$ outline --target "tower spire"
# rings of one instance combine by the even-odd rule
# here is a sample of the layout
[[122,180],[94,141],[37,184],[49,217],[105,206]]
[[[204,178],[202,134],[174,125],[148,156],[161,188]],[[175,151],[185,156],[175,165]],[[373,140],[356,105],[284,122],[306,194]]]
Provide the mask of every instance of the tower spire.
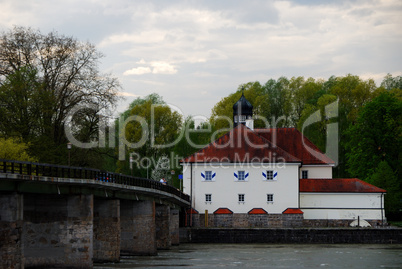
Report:
[[245,98],[244,93],[244,87],[242,87],[242,95],[238,101],[233,105],[233,116],[234,124],[235,128],[238,124],[243,124],[252,129],[253,129],[253,122],[252,118],[253,112],[253,107],[249,101]]

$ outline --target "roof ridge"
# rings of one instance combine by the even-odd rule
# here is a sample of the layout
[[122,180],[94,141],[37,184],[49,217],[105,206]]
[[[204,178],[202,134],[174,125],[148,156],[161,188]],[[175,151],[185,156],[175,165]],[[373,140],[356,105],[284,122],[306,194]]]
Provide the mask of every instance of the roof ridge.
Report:
[[[300,158],[296,157],[283,149],[277,145],[275,145],[270,141],[263,137],[253,130],[243,124],[239,124],[239,125],[233,128],[228,132],[223,135],[196,152],[189,156],[179,161],[183,163],[190,162],[196,162],[197,156],[206,151],[210,148],[215,148],[210,150],[213,152],[219,150],[220,145],[225,146],[228,142],[233,143],[233,139],[237,139],[237,141],[244,141],[252,144],[253,145],[247,144],[245,146],[245,148],[254,146],[254,150],[260,153],[261,160],[265,160],[268,155],[271,157],[267,158],[274,163],[278,162],[276,161],[272,161],[272,154],[275,160],[279,157],[285,162],[303,162]],[[231,144],[233,148],[239,147],[238,143],[235,145]],[[255,139],[250,139],[250,133]]]

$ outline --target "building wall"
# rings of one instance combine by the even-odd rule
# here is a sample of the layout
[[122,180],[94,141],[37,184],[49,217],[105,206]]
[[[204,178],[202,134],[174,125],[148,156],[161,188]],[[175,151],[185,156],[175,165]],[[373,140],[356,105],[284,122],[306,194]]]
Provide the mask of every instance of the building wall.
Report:
[[313,166],[305,165],[307,166],[302,166],[300,169],[300,178],[302,178],[302,171],[308,171],[308,178],[312,179],[317,178],[315,179],[328,178],[332,178],[332,166]]
[[380,220],[385,217],[385,215],[381,208],[383,208],[384,204],[383,195],[376,193],[300,193],[300,208],[304,213],[304,219],[346,219],[350,220],[359,218],[367,220]]
[[[212,213],[219,208],[228,208],[235,213],[246,213],[254,208],[262,208],[271,214],[277,214],[281,213],[288,208],[298,208],[298,189],[299,185],[298,180],[299,164],[252,164],[243,165],[229,164],[193,164],[192,187],[192,197],[193,207],[202,214],[207,210]],[[184,192],[190,195],[191,175],[189,165],[185,165],[183,171],[183,180]],[[268,170],[273,170],[277,172],[276,180],[264,180],[262,173]],[[249,174],[245,181],[241,182],[235,180],[234,173],[238,173],[239,169]],[[206,171],[211,171],[216,174],[212,181],[205,181],[201,174]],[[245,203],[239,203],[238,201],[238,194],[245,194]],[[267,194],[274,194],[274,200],[272,203],[267,201]],[[205,194],[211,194],[212,202],[205,202]]]

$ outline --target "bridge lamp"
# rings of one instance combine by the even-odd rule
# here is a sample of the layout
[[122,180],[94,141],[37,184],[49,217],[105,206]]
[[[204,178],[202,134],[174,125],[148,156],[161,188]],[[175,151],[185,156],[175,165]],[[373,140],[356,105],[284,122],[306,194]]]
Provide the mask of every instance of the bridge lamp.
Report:
[[70,143],[67,143],[68,155],[68,164],[70,167],[70,152],[72,147],[72,143],[68,142]]

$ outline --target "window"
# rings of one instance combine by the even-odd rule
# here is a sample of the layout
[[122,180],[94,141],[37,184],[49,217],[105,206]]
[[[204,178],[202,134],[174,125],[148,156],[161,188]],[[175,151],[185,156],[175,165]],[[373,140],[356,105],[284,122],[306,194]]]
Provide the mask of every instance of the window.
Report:
[[267,170],[266,179],[269,180],[273,180],[274,178],[274,171],[272,170]]
[[273,194],[267,194],[267,202],[269,203],[273,203]]
[[303,172],[302,170],[302,179],[307,179],[308,177],[308,170],[304,170]]
[[246,116],[244,115],[240,115],[239,118],[239,122],[245,122],[246,120]]
[[205,180],[207,181],[211,181],[212,179],[212,171],[205,171]]
[[239,204],[240,202],[244,203],[245,201],[245,194],[238,194],[238,200]]
[[210,194],[205,194],[205,202],[208,203],[208,202],[211,203],[212,201],[212,195]]
[[205,181],[215,181],[215,179],[214,179],[216,175],[217,174],[212,171],[201,171],[201,175],[202,179],[200,180]]
[[245,179],[245,171],[238,171],[238,180],[240,181],[244,181]]

